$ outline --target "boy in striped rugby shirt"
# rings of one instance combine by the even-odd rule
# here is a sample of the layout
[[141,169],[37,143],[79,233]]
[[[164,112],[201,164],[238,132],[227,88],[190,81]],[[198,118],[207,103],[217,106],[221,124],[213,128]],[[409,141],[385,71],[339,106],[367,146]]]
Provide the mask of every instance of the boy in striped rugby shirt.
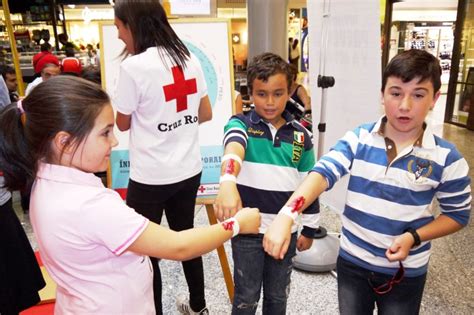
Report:
[[231,216],[243,206],[259,207],[262,219],[259,234],[232,238],[235,291],[232,314],[255,314],[263,285],[263,314],[285,314],[292,267],[291,260],[297,249],[301,251],[308,249],[311,245],[319,216],[319,203],[315,201],[307,207],[302,216],[303,230],[297,239],[297,224],[292,224],[288,251],[282,260],[274,259],[265,253],[262,244],[263,236],[266,229],[300,183],[303,177],[314,165],[315,158],[310,134],[293,117],[285,108],[292,82],[292,72],[289,64],[280,57],[271,53],[264,53],[254,58],[248,68],[247,79],[255,107],[249,114],[232,116],[225,128],[224,144],[225,151],[222,161],[222,173],[219,193],[216,199],[215,210],[217,218],[222,221]]
[[[347,133],[315,166],[311,172],[289,200],[304,197],[308,204],[326,190],[331,189],[337,180],[349,173],[350,178],[342,220],[341,248],[337,265],[339,305],[341,314],[372,314],[375,303],[380,312],[394,314],[418,314],[428,267],[431,245],[430,240],[456,232],[468,223],[470,215],[471,192],[468,165],[454,145],[434,135],[425,122],[426,116],[434,106],[439,96],[441,68],[436,57],[422,50],[410,50],[397,55],[385,69],[382,82],[382,102],[386,114],[377,122],[363,125]],[[286,251],[292,219],[279,214],[265,234],[264,241],[265,252],[280,259]],[[436,198],[439,204],[440,214],[436,215],[432,202]]]

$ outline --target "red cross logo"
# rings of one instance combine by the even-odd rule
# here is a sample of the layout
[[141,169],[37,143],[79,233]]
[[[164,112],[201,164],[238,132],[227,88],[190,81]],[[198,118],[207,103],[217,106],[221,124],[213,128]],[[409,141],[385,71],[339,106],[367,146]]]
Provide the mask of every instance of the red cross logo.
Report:
[[174,67],[172,67],[172,71],[174,82],[175,83],[163,86],[165,97],[166,102],[176,99],[177,111],[178,112],[182,111],[187,109],[187,95],[193,94],[197,92],[196,78],[186,80],[182,69],[179,65]]
[[203,185],[201,185],[198,189],[199,192],[202,193],[206,190],[205,189]]

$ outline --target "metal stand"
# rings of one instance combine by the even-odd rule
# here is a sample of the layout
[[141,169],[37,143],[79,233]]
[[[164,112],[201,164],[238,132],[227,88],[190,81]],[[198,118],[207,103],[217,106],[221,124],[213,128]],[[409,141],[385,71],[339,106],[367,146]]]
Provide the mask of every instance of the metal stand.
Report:
[[[310,249],[302,252],[298,252],[293,261],[295,268],[311,272],[329,272],[337,278],[337,273],[334,271],[336,264],[339,248],[339,237],[338,233],[327,233],[326,229],[320,226],[313,237],[315,240]],[[318,145],[317,158],[320,159],[324,150],[324,137],[326,129],[326,117],[327,89],[334,86],[335,82],[334,77],[325,75],[325,65],[328,37],[327,31],[328,27],[326,23],[330,16],[330,0],[324,0],[323,9],[322,35],[321,46],[321,51],[319,63],[320,74],[318,75],[317,86],[322,89],[321,100],[321,104],[320,121],[318,125]]]

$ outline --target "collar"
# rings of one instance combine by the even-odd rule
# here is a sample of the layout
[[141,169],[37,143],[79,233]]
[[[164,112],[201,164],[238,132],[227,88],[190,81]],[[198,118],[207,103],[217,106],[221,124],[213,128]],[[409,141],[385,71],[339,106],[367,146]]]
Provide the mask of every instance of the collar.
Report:
[[52,181],[65,183],[77,185],[92,186],[99,187],[104,187],[100,178],[96,177],[93,173],[87,173],[77,169],[69,167],[41,162],[39,162],[37,177],[41,179],[51,180]]
[[[260,123],[261,122],[268,124],[255,110],[254,108],[249,114],[251,123],[256,124]],[[290,123],[292,123],[293,125],[294,120],[295,120],[293,115],[286,110],[282,113],[282,118],[284,118],[286,122],[286,126],[287,125]]]
[[[437,146],[434,139],[434,135],[429,125],[424,121],[423,126],[424,131],[423,132],[414,143],[413,146],[428,149],[433,149]],[[387,116],[382,116],[375,124],[371,132],[371,133],[380,135],[385,138],[385,129],[387,121]]]

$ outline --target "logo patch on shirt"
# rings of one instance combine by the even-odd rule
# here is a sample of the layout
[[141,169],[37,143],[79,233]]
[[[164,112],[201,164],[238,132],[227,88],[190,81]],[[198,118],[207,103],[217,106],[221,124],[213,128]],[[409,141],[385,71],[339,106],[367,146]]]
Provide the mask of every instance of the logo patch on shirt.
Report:
[[294,131],[294,141],[296,141],[296,142],[304,144],[304,134],[305,133],[301,132]]
[[263,130],[258,130],[254,129],[251,127],[249,127],[247,131],[247,133],[255,135],[261,136],[265,133],[264,132]]
[[302,132],[294,131],[293,147],[292,152],[292,162],[296,163],[300,161],[302,155],[304,144],[304,133]]
[[422,181],[430,176],[433,170],[432,163],[430,160],[424,158],[418,157],[414,157],[408,162],[407,169],[409,173],[414,175],[414,182],[418,182]]

